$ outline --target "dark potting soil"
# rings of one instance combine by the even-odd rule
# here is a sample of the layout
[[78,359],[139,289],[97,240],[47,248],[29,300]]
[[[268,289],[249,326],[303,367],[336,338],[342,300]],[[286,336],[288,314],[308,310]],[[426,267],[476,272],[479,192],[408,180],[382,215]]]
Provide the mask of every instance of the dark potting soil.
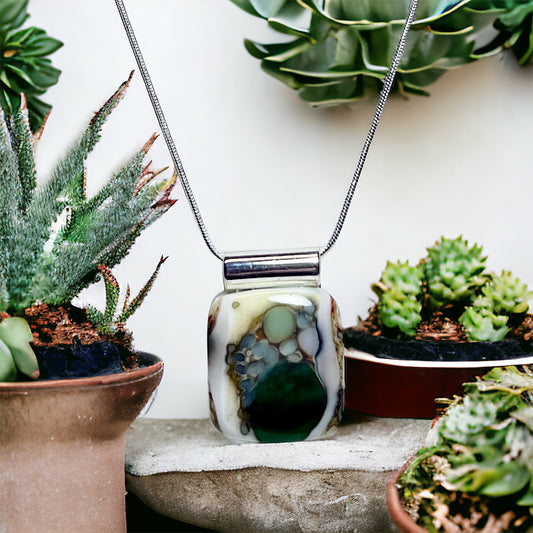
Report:
[[360,350],[381,358],[426,361],[488,361],[514,359],[533,355],[533,346],[531,342],[521,342],[517,340],[504,340],[496,342],[469,342],[448,340],[444,341],[410,340],[404,341],[392,339],[379,335],[375,335],[353,328],[347,328],[343,333],[344,345],[348,348]]
[[48,346],[34,346],[40,369],[40,380],[47,380],[89,377],[113,374],[123,372],[125,367],[130,367],[132,360],[135,360],[135,355],[128,349],[118,344],[110,342],[95,342],[88,344],[83,344],[75,337],[72,344],[64,344]]

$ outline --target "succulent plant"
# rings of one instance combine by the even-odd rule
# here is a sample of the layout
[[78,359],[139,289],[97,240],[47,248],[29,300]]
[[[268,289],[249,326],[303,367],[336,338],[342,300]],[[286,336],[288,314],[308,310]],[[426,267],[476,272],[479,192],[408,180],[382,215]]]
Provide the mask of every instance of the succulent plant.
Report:
[[26,11],[28,0],[2,0],[2,5],[0,11],[0,106],[8,116],[17,113],[21,106],[21,95],[24,93],[28,110],[30,127],[34,133],[40,129],[51,107],[39,98],[49,88],[57,83],[60,71],[53,66],[48,56],[63,46],[61,42],[47,35],[45,31],[36,27],[31,27],[20,29],[29,17]]
[[408,336],[413,336],[421,320],[421,312],[422,306],[418,298],[422,291],[423,270],[418,266],[411,266],[407,261],[402,264],[399,260],[396,264],[388,261],[383,272],[379,283],[374,284],[372,288],[379,297],[378,313],[381,321],[386,327],[393,328],[397,327],[403,333]]
[[499,275],[485,271],[486,257],[482,255],[482,247],[476,244],[471,246],[460,236],[454,239],[443,238],[427,249],[427,255],[414,267],[406,261],[393,263],[388,261],[379,282],[373,284],[372,289],[379,298],[376,307],[378,322],[374,313],[368,318],[372,333],[383,327],[392,329],[384,335],[421,339],[450,338],[464,341],[464,334],[471,341],[500,341],[510,333],[509,317],[513,317],[513,324],[523,321],[529,308],[528,300],[533,296],[527,285],[505,270]]
[[[369,91],[378,91],[388,69],[408,8],[408,0],[397,0],[389,2],[342,2],[326,0],[230,0],[249,14],[265,19],[271,28],[293,39],[289,41],[266,44],[245,40],[245,47],[251,55],[260,60],[262,69],[298,92],[301,98],[314,106],[346,104],[360,99]],[[531,25],[533,0],[464,0],[460,1],[428,0],[419,4],[416,20],[409,38],[409,45],[396,77],[396,90],[405,93],[427,95],[426,87],[449,70],[498,52],[505,47],[511,47],[522,65],[529,62],[533,53]]]
[[0,381],[14,381],[17,376],[17,371],[31,378],[36,379],[39,375],[39,369],[37,359],[29,343],[33,340],[33,335],[27,323],[24,319],[16,317],[6,317],[0,323]]
[[404,507],[418,524],[431,533],[447,531],[490,531],[495,533],[529,531],[533,526],[531,510],[533,503],[533,464],[531,458],[533,447],[533,377],[528,367],[497,367],[476,382],[465,384],[465,396],[454,400],[429,432],[425,448],[421,449],[399,478],[397,485]]
[[482,295],[490,302],[490,306],[496,313],[505,314],[519,314],[527,312],[529,308],[528,300],[533,296],[533,292],[529,290],[526,284],[517,278],[513,276],[511,272],[503,271],[500,276],[493,275],[488,283],[482,287]]
[[485,299],[478,299],[474,305],[467,307],[463,313],[459,318],[459,322],[463,327],[469,339],[476,341],[486,341],[491,342],[503,340],[509,331],[507,326],[508,316],[495,314],[490,306],[490,302]]
[[527,285],[507,271],[502,271],[501,276],[492,275],[487,283],[481,289],[482,296],[477,297],[471,306],[467,307],[459,319],[467,335],[471,340],[482,341],[495,341],[504,339],[510,329],[506,326],[510,315],[526,313],[529,308],[528,299],[532,297],[533,293],[529,291]]
[[430,305],[436,309],[450,303],[470,301],[477,291],[488,279],[483,275],[486,257],[482,257],[482,247],[475,244],[471,248],[461,236],[455,239],[449,239],[443,238],[432,247],[427,249],[428,255],[421,263],[424,268]]
[[[36,138],[31,131],[26,107],[8,116],[0,112],[0,258],[0,312],[11,315],[21,315],[25,309],[37,303],[42,304],[61,305],[69,302],[85,288],[103,275],[108,287],[114,280],[109,270],[125,257],[141,232],[170,208],[176,201],[169,197],[176,181],[176,174],[168,179],[156,179],[162,171],[151,170],[151,163],[145,164],[145,157],[155,140],[155,135],[132,156],[130,160],[110,178],[94,196],[87,197],[85,161],[99,140],[103,124],[122,98],[131,79],[131,75],[93,117],[83,134],[57,166],[47,182],[37,185],[34,152]],[[120,316],[116,317],[110,301],[118,296],[118,283],[114,294],[108,289],[108,309],[99,315],[94,309],[92,315],[102,320],[96,322],[103,328],[122,324],[136,309],[153,283],[162,261],[147,284],[132,302],[126,304]]]
[[154,272],[135,298],[130,301],[130,288],[128,284],[121,312],[117,314],[117,309],[119,301],[120,289],[118,282],[108,267],[104,265],[97,265],[104,279],[106,291],[106,307],[104,312],[99,311],[94,307],[90,305],[87,309],[87,313],[88,317],[97,328],[104,333],[114,333],[123,328],[125,323],[134,313],[140,306],[153,285],[156,279],[162,264],[166,261],[167,257],[161,257]]

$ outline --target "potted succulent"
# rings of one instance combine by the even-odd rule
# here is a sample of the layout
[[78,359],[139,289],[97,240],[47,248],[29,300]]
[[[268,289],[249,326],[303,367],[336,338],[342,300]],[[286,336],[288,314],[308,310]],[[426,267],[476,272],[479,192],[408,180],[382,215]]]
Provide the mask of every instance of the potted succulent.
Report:
[[533,525],[533,472],[532,461],[533,439],[533,375],[530,368],[507,367],[494,369],[475,382],[465,384],[465,396],[454,400],[441,418],[436,421],[427,437],[427,446],[418,453],[390,483],[388,489],[388,505],[391,516],[402,532],[456,532],[515,533],[532,531]]
[[347,407],[376,415],[432,418],[435,414],[434,398],[460,394],[462,384],[496,366],[533,363],[533,318],[528,312],[528,301],[532,294],[527,285],[505,270],[499,274],[487,271],[481,245],[471,245],[461,237],[451,239],[443,238],[427,249],[428,253],[416,266],[405,262],[388,262],[378,282],[371,287],[379,298],[366,318],[344,332],[344,342],[347,349]]
[[[144,159],[155,139],[155,135],[93,196],[87,198],[85,160],[99,139],[102,125],[123,96],[131,76],[93,116],[87,128],[44,184],[37,184],[34,151],[36,137],[32,134],[24,101],[21,110],[0,113],[0,421],[0,531],[125,531],[124,492],[124,445],[125,431],[148,401],[162,377],[163,364],[157,357],[133,351],[131,335],[124,327],[124,322],[138,307],[152,285],[164,259],[160,260],[154,273],[135,298],[130,298],[128,287],[121,309],[117,311],[120,288],[110,269],[126,255],[141,231],[168,210],[175,201],[169,198],[176,177],[163,181]],[[74,307],[72,300],[81,290],[98,279],[104,279],[106,310]]]

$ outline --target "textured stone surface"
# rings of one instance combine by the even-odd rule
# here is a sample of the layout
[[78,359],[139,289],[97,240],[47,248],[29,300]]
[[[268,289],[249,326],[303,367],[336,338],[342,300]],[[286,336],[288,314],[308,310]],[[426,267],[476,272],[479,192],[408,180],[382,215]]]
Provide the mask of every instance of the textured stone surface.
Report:
[[207,420],[137,420],[128,432],[126,461],[127,487],[146,503],[160,513],[185,522],[227,533],[338,532],[388,533],[393,530],[386,511],[385,492],[388,479],[423,443],[430,421],[387,419],[359,416],[346,419],[335,437],[322,441],[279,444],[230,444],[212,428]]

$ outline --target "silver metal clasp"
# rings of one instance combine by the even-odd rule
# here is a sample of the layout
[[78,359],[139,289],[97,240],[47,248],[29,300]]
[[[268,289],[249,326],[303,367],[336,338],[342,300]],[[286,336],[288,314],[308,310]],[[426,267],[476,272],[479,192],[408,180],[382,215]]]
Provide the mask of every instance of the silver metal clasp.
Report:
[[318,250],[293,250],[289,251],[249,252],[238,252],[224,254],[223,263],[223,271],[224,287],[226,291],[254,288],[261,288],[283,286],[311,286],[316,287],[320,286],[320,259]]

